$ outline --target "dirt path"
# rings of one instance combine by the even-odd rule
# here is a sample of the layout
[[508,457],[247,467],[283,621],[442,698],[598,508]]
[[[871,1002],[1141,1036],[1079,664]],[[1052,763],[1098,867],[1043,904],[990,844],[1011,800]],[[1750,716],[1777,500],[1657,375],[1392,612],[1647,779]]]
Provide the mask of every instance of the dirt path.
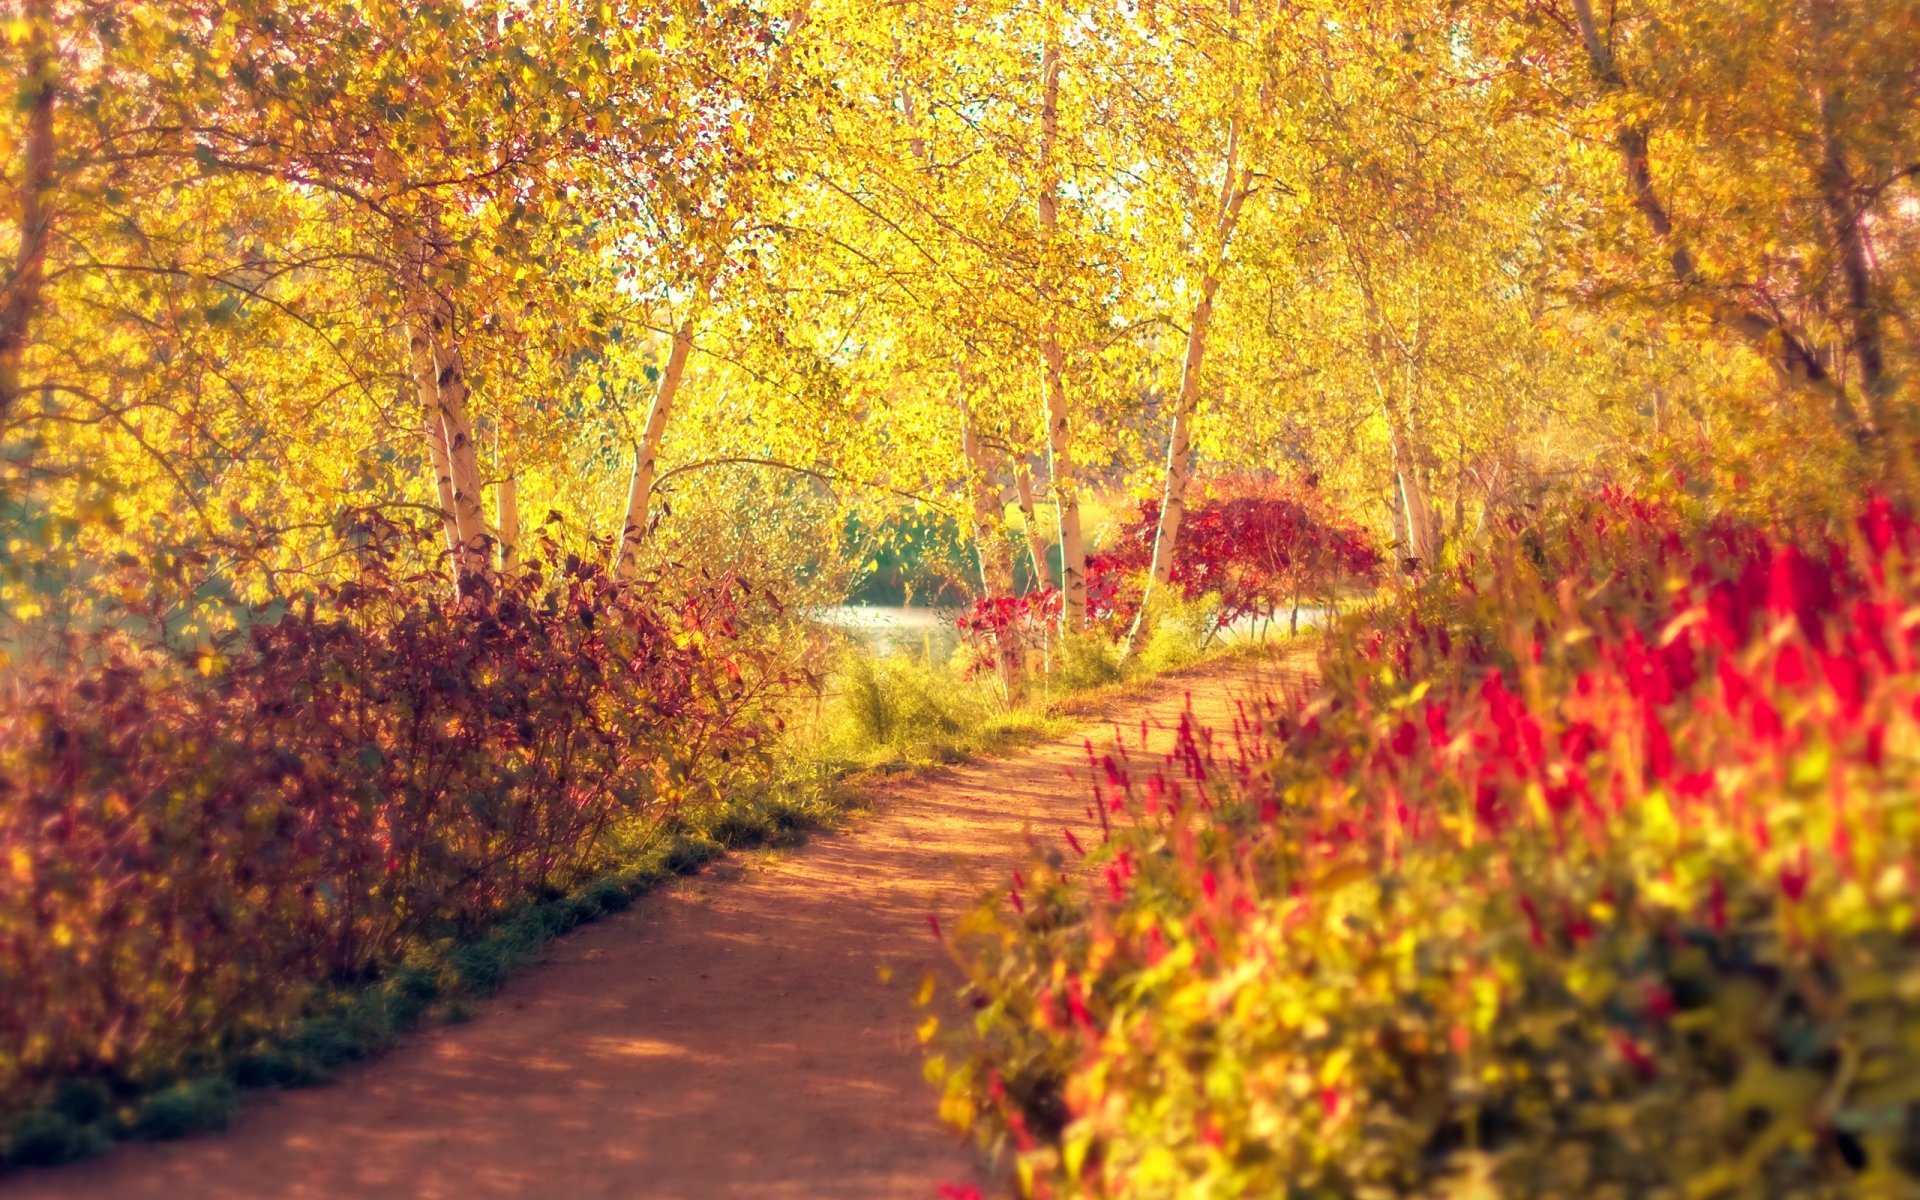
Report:
[[230,1133],[179,1142],[126,1147],[94,1162],[0,1181],[6,1197],[401,1198],[588,1197],[912,1199],[932,1197],[939,1183],[980,1181],[977,1155],[935,1120],[933,1090],[923,1082],[909,991],[928,968],[949,971],[928,931],[927,913],[963,907],[981,880],[998,877],[1018,856],[1024,826],[1047,832],[1084,824],[1084,793],[1062,771],[1085,766],[1083,739],[1110,740],[1113,721],[1137,731],[1143,716],[1171,726],[1189,695],[1202,722],[1227,730],[1237,698],[1273,689],[1287,672],[1271,664],[1236,666],[1164,681],[1144,699],[1117,702],[1080,732],[1012,758],[970,765],[876,790],[872,817],[782,856],[730,859],[554,944],[543,966],[514,979],[468,1023],[431,1029],[325,1087],[255,1096]]

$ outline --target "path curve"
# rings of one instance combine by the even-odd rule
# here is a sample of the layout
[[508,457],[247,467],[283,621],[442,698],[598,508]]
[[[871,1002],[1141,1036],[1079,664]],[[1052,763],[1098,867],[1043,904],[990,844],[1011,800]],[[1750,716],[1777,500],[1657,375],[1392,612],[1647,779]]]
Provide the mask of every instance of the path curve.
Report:
[[951,913],[1019,858],[1024,828],[1085,827],[1085,793],[1062,773],[1085,765],[1084,740],[1110,741],[1112,727],[1172,726],[1189,698],[1203,724],[1229,729],[1237,701],[1301,679],[1299,664],[1223,665],[1160,681],[1144,696],[1110,702],[1073,734],[1022,753],[875,787],[874,813],[843,832],[776,856],[732,856],[550,946],[543,965],[515,977],[467,1023],[422,1030],[381,1059],[346,1070],[329,1086],[253,1096],[231,1131],[184,1141],[124,1147],[92,1162],[0,1179],[0,1196],[30,1198],[258,1200],[571,1198],[920,1200],[945,1183],[984,1182],[978,1156],[936,1120],[933,1090],[923,1080],[909,992],[929,969],[951,974],[928,930],[929,912]]

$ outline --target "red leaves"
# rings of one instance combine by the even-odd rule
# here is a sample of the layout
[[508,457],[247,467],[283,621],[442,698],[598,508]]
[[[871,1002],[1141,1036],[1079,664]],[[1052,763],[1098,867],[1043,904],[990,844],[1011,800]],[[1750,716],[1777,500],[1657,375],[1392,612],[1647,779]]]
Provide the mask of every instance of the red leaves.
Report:
[[[1139,789],[1133,830],[1116,821],[1109,862],[1071,878],[1082,913],[983,953],[1008,979],[1025,970],[1059,1028],[1044,1035],[1044,1061],[1112,1089],[1153,1087],[1150,1068],[1193,1046],[1256,1047],[1305,1070],[1326,1061],[1326,1044],[1261,1025],[1273,1005],[1222,1008],[1183,1028],[1152,1002],[1197,979],[1296,995],[1295,981],[1338,961],[1352,982],[1326,1003],[1331,1042],[1359,1053],[1283,1101],[1291,1120],[1316,1092],[1328,1116],[1401,1100],[1420,1071],[1476,1077],[1491,1055],[1548,1063],[1624,1105],[1647,1080],[1697,1078],[1692,1052],[1720,971],[1750,983],[1755,964],[1830,954],[1837,939],[1835,897],[1847,896],[1846,920],[1905,925],[1889,895],[1913,874],[1913,833],[1882,802],[1889,772],[1898,790],[1920,719],[1920,580],[1903,563],[1920,534],[1878,500],[1839,538],[1809,528],[1788,536],[1723,519],[1697,527],[1671,509],[1612,491],[1575,519],[1525,531],[1539,555],[1481,569],[1478,588],[1435,586],[1329,650],[1311,703],[1236,721],[1231,755],[1214,764],[1204,729],[1182,720],[1162,768]],[[1148,1020],[1092,1037],[1073,1000],[1122,995]],[[1509,1035],[1529,1016],[1553,1016],[1553,1045]],[[1725,1036],[1761,1045],[1778,1018],[1758,1017]],[[1127,782],[1118,761],[1089,759],[1110,794]],[[1284,751],[1265,755],[1238,742],[1257,723]],[[1419,945],[1416,971],[1396,976],[1394,946]],[[1909,952],[1905,928],[1893,939],[1862,954]],[[1488,1082],[1503,1105],[1532,1085]],[[1397,1048],[1390,1065],[1364,1062],[1384,1044]],[[1859,913],[1868,883],[1883,890]]]
[[645,820],[679,799],[669,771],[690,782],[763,735],[764,714],[735,694],[758,680],[726,637],[735,620],[732,583],[718,579],[662,602],[611,585],[597,565],[530,561],[524,575],[454,606],[422,602],[388,542],[377,538],[340,554],[355,582],[217,646],[217,671],[143,652],[117,631],[77,653],[74,675],[17,676],[0,702],[0,871],[15,851],[37,866],[31,887],[0,887],[0,930],[60,926],[68,943],[0,937],[0,977],[33,983],[0,990],[0,1058],[26,1072],[173,1055],[232,1033],[225,1021],[276,1022],[320,979],[361,977],[391,961],[423,927],[474,930],[531,896],[577,883],[615,820]]
[[1610,1027],[1609,1034],[1614,1047],[1635,1074],[1643,1080],[1650,1080],[1658,1076],[1658,1066],[1646,1049],[1632,1036],[1618,1027]]
[[1403,720],[1395,727],[1389,744],[1396,755],[1404,759],[1412,756],[1418,744],[1419,732],[1411,721]]
[[1802,845],[1795,860],[1782,866],[1777,875],[1782,894],[1791,902],[1800,902],[1805,898],[1811,878],[1811,862],[1808,849]]

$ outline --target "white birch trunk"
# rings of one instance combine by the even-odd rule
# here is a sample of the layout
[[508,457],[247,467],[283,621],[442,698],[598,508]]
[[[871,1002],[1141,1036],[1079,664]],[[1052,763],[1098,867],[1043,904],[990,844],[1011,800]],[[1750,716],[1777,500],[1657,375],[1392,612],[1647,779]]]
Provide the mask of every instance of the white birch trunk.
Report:
[[631,580],[638,572],[638,547],[646,538],[653,485],[658,461],[675,400],[692,347],[694,324],[699,308],[689,312],[675,333],[640,442],[637,446],[620,538],[615,547],[612,568],[616,579]]
[[439,305],[428,296],[417,303],[409,324],[411,365],[426,432],[430,460],[436,476],[435,486],[449,540],[456,591],[463,591],[466,578],[486,572],[488,539],[481,506],[481,487],[476,448],[465,406],[466,386],[457,351],[433,336],[432,327],[442,321],[434,311]]
[[[430,461],[435,474],[435,493],[443,513],[443,526],[450,520],[449,541],[456,594],[465,594],[469,579],[484,579],[492,570],[489,535],[485,524],[477,445],[467,407],[468,388],[454,325],[455,312],[452,300],[434,287],[444,256],[438,201],[427,194],[412,226],[402,223],[396,231],[396,247],[407,300],[406,327],[411,372],[423,418]],[[381,168],[394,178],[400,175],[392,154],[381,154]]]
[[[960,407],[963,458],[967,463],[973,512],[973,531],[982,597],[989,600],[1013,594],[1012,556],[1002,527],[1000,490],[994,483],[992,456],[974,428],[964,390],[965,378],[963,373]],[[1005,699],[1011,701],[1017,693],[1019,668],[1017,647],[996,633],[994,648],[996,666]]]
[[1128,636],[1125,653],[1130,654],[1143,628],[1155,590],[1169,584],[1186,507],[1186,497],[1192,478],[1191,426],[1198,399],[1208,331],[1225,256],[1250,187],[1251,173],[1238,168],[1239,126],[1237,119],[1229,128],[1226,166],[1217,219],[1218,244],[1202,276],[1199,294],[1191,314],[1180,386],[1174,407],[1162,501],[1148,578],[1139,610]]
[[1395,413],[1389,411],[1388,418],[1396,479],[1406,525],[1408,556],[1417,560],[1420,569],[1430,571],[1435,567],[1438,550],[1435,522],[1430,495],[1422,471],[1422,456],[1408,429]]
[[1076,632],[1085,626],[1087,603],[1086,557],[1078,500],[1069,405],[1064,386],[1064,355],[1059,336],[1059,323],[1050,288],[1052,242],[1057,226],[1057,174],[1053,159],[1058,130],[1060,55],[1051,10],[1041,66],[1042,109],[1038,169],[1038,234],[1040,294],[1043,316],[1041,347],[1051,481],[1057,511],[1062,557],[1062,631]]
[[1025,462],[1017,460],[1014,472],[1016,491],[1023,520],[1026,541],[1034,576],[1034,590],[1043,590],[1055,586],[1045,543],[1039,531],[1031,473]]
[[[619,537],[614,548],[610,568],[616,579],[630,580],[638,574],[638,547],[647,537],[654,478],[675,400],[692,347],[694,327],[711,298],[716,272],[710,268],[697,280],[692,304],[675,335],[635,458]],[[788,28],[767,74],[768,93],[778,93],[799,35],[811,18],[809,0],[800,0],[787,18]],[[740,179],[740,212],[750,212],[753,207],[753,191],[751,178]],[[761,124],[749,115],[749,147],[759,150]]]
[[413,371],[431,469],[434,475],[435,491],[450,560],[455,565],[454,572],[457,584],[459,574],[457,563],[462,551],[462,544],[454,514],[454,496],[444,423],[439,418],[436,399],[424,382],[431,374],[430,361],[423,367],[416,351]]
[[497,523],[499,538],[499,570],[504,574],[513,572],[519,564],[521,529],[517,492],[517,477],[508,474],[496,487]]

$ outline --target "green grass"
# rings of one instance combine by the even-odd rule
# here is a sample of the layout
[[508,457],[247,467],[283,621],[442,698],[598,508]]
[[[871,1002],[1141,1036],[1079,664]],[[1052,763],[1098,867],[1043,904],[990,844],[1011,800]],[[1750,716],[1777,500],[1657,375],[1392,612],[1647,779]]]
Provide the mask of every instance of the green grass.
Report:
[[1048,671],[1024,681],[1025,701],[1009,706],[990,671],[971,675],[951,664],[929,663],[907,654],[881,659],[850,654],[835,673],[816,713],[796,724],[783,753],[825,777],[847,777],[867,772],[896,773],[1004,754],[1067,733],[1079,718],[1116,700],[1137,696],[1165,675],[1214,663],[1287,657],[1318,645],[1321,635],[1313,630],[1224,644],[1208,639],[1204,612],[1195,604],[1165,610],[1135,655],[1123,657],[1119,646],[1091,635],[1054,644]]

